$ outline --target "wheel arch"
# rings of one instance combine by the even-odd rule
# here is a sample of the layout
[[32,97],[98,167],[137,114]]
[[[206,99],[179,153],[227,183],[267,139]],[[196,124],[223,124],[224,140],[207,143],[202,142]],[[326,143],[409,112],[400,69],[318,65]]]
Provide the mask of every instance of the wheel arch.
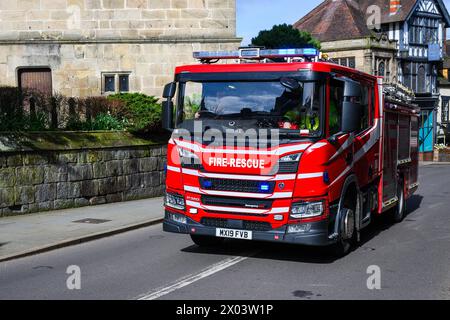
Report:
[[333,236],[337,238],[339,234],[339,228],[343,218],[342,213],[342,208],[343,210],[345,200],[350,196],[353,199],[355,207],[355,226],[357,234],[357,238],[359,242],[359,234],[361,227],[361,214],[362,197],[359,186],[357,178],[355,174],[350,174],[346,179],[343,185],[339,202],[337,214],[335,221],[334,230]]

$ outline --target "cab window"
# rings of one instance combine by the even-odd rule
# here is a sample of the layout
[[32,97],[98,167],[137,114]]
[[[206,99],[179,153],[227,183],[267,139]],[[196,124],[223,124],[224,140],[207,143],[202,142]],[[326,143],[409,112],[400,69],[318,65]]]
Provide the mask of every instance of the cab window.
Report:
[[339,133],[341,130],[342,108],[344,87],[344,81],[332,80],[330,82],[330,91],[329,95],[330,99],[328,122],[329,120],[329,132],[330,136]]

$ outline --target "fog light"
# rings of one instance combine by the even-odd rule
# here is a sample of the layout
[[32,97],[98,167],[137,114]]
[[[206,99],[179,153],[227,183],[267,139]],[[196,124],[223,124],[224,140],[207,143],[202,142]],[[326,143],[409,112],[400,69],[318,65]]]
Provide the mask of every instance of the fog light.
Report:
[[287,232],[290,233],[302,233],[309,232],[311,228],[311,224],[296,224],[294,225],[289,225],[288,228]]
[[282,221],[283,219],[283,215],[275,215],[274,218],[274,220],[278,221]]
[[169,218],[175,222],[182,224],[187,224],[187,220],[185,216],[180,215],[176,214],[169,214]]
[[198,213],[198,209],[196,208],[190,208],[189,211],[190,214],[197,214]]

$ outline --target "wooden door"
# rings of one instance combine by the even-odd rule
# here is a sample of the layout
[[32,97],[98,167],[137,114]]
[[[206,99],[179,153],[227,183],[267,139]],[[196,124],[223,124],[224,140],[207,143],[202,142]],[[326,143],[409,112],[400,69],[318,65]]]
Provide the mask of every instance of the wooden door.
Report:
[[36,91],[48,95],[52,95],[52,76],[50,68],[27,68],[25,69],[19,69],[19,87],[25,89]]

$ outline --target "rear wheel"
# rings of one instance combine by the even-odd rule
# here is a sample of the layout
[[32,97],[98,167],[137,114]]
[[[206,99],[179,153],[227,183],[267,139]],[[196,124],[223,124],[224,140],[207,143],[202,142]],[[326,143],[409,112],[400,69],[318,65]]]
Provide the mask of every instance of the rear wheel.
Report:
[[404,184],[402,180],[400,180],[400,181],[397,188],[397,193],[398,201],[396,206],[393,211],[392,216],[394,222],[397,223],[402,222],[405,217],[406,213],[406,204],[404,192]]
[[199,246],[204,247],[208,247],[217,246],[223,243],[224,239],[222,238],[210,236],[198,235],[191,234],[191,238],[194,243]]

